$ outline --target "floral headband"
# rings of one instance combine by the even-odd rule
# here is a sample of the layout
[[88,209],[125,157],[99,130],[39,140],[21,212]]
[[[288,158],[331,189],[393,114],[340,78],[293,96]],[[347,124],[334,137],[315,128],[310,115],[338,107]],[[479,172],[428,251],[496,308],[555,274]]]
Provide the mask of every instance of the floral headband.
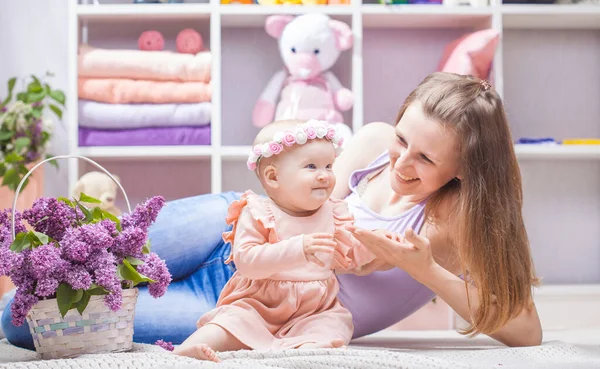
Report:
[[303,145],[310,139],[327,139],[332,142],[336,151],[336,156],[340,155],[343,139],[337,131],[335,125],[326,122],[313,119],[298,125],[295,130],[288,130],[277,132],[273,135],[273,140],[265,143],[255,145],[247,160],[247,168],[252,171],[256,170],[258,163],[262,157],[269,157],[280,153],[284,150],[284,145],[289,147],[295,144]]

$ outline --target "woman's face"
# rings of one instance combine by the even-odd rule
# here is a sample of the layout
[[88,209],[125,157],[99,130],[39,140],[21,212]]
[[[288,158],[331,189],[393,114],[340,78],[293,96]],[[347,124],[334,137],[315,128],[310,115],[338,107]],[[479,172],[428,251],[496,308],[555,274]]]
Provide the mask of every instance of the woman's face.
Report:
[[389,150],[391,169],[391,187],[398,195],[413,195],[424,198],[438,190],[455,177],[461,178],[460,173],[460,156],[458,143],[455,133],[438,122],[426,117],[423,112],[420,102],[415,102],[408,107],[403,116],[396,126],[396,139]]

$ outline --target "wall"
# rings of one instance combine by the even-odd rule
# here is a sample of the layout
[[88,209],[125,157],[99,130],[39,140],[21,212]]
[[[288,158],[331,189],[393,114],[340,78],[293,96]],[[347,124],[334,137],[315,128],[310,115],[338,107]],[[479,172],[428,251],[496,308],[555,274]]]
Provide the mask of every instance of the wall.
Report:
[[[63,0],[59,1],[43,0],[21,0],[17,1],[1,1],[0,6],[0,96],[4,97],[7,93],[7,80],[14,76],[24,79],[32,74],[42,77],[48,69],[56,75],[49,82],[53,88],[61,89],[66,92],[67,84],[67,24],[68,2]],[[51,166],[45,167],[45,196],[65,196],[67,189],[67,161],[61,161],[59,170]],[[50,151],[53,155],[66,154],[68,150],[67,131],[64,123],[55,122],[55,136],[52,141]]]

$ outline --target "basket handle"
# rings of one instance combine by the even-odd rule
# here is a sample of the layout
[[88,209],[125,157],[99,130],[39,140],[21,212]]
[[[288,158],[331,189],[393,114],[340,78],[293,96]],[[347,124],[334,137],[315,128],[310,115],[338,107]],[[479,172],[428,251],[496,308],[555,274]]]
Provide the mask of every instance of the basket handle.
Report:
[[112,174],[99,164],[92,160],[86,157],[77,155],[60,155],[52,157],[46,159],[37,164],[23,177],[16,190],[12,210],[12,235],[13,241],[16,237],[15,230],[15,215],[16,207],[18,196],[25,181],[38,167],[49,161],[57,159],[64,159],[73,158],[82,159],[92,164],[107,174],[117,185],[123,194],[126,202],[129,213],[131,213],[131,207],[126,193],[124,189],[120,183],[116,180]]

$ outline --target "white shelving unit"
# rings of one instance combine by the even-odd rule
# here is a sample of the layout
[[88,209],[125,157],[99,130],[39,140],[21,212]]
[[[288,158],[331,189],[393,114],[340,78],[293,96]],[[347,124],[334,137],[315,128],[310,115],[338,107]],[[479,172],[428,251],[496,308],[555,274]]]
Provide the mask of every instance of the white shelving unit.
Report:
[[[491,80],[505,101],[514,137],[600,137],[600,13],[600,5],[503,5],[500,0],[492,0],[489,7],[422,5],[395,5],[365,4],[356,0],[345,6],[290,6],[222,5],[216,0],[209,3],[163,4],[133,4],[128,0],[105,0],[96,5],[70,0],[69,43],[69,87],[67,95],[69,106],[77,106],[77,45],[83,42],[102,47],[137,48],[138,31],[148,29],[166,30],[165,35],[190,25],[199,29],[213,56],[211,146],[131,147],[78,147],[77,110],[70,109],[66,118],[70,128],[70,152],[93,158],[120,172],[125,188],[136,192],[138,185],[146,190],[133,199],[159,192],[175,197],[231,190],[259,189],[257,179],[245,170],[245,159],[257,129],[250,124],[252,108],[265,83],[281,64],[275,41],[264,32],[264,21],[271,14],[301,14],[309,12],[322,12],[351,25],[355,36],[354,48],[343,53],[332,71],[355,93],[355,106],[345,117],[354,131],[370,121],[392,121],[402,101],[421,79],[436,68],[444,46],[464,33],[491,27],[502,32],[494,61]],[[522,167],[526,203],[524,211],[538,270],[550,285],[543,296],[558,296],[571,290],[572,285],[591,285],[578,291],[578,295],[600,296],[600,226],[600,146],[534,145],[515,145]],[[71,187],[84,169],[74,160],[69,165],[69,182]],[[548,313],[549,326],[556,322],[555,316]],[[571,242],[580,248],[575,254],[569,246]],[[599,320],[590,314],[590,322],[600,325]],[[559,311],[547,305],[542,311]],[[540,303],[550,303],[555,300],[546,298]],[[174,42],[171,37],[166,48]]]

